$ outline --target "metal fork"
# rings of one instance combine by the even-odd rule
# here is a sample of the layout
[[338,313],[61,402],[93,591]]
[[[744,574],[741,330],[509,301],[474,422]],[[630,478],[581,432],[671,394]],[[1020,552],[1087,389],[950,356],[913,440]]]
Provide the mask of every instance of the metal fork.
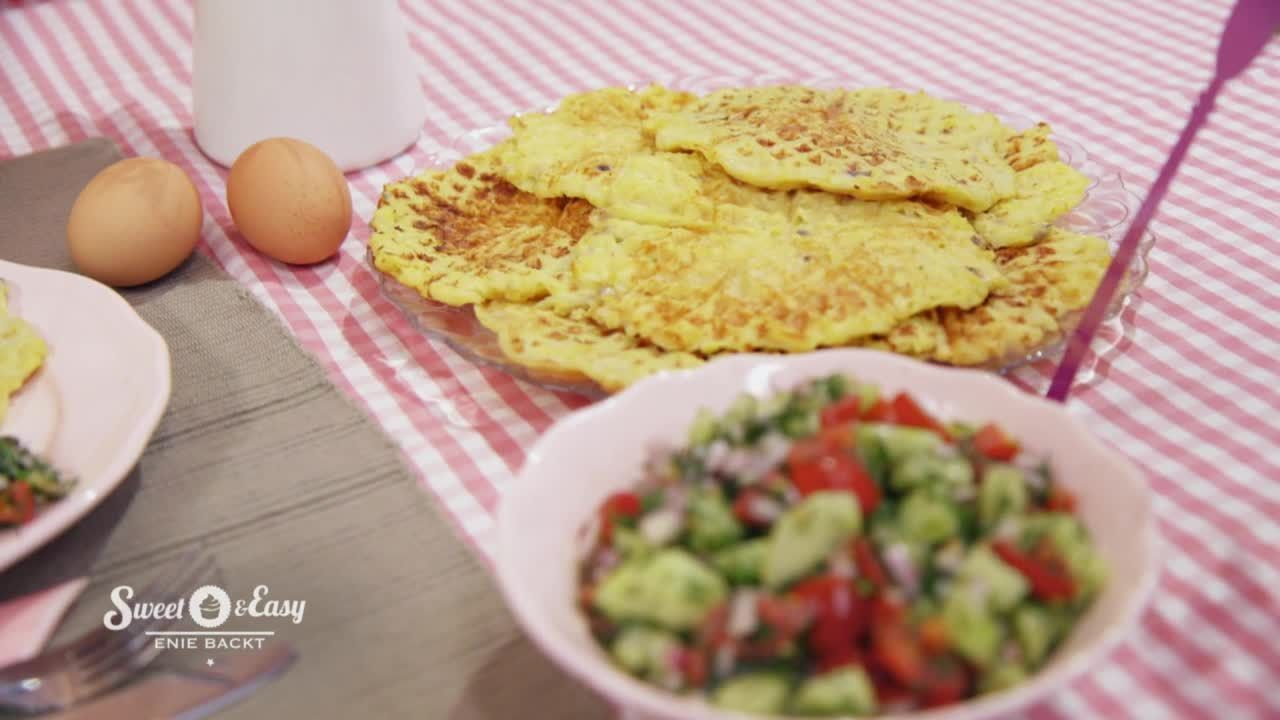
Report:
[[[52,649],[35,658],[0,670],[0,711],[33,714],[66,709],[113,689],[135,676],[151,664],[162,651],[147,633],[165,631],[175,623],[174,619],[152,618],[133,622],[126,628],[115,632],[104,627],[92,630],[60,647]],[[195,588],[216,580],[217,568],[212,557],[197,549],[178,561],[176,567],[154,580],[134,601],[176,603]]]

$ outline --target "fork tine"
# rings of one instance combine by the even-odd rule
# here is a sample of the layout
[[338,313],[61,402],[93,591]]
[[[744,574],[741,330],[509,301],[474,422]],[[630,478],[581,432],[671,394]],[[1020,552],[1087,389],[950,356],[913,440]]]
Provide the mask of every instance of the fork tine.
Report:
[[[192,555],[188,555],[177,571],[155,579],[138,598],[149,601],[172,602],[175,594],[180,593],[193,581],[205,578],[213,564],[212,558],[206,554],[196,562],[188,562]],[[125,644],[155,628],[157,618],[149,618],[122,631],[110,633],[110,642],[96,642],[77,647],[73,651],[72,656],[75,661],[84,662],[95,656],[99,656],[112,651],[120,645]]]
[[[123,641],[128,639],[130,631],[137,626],[133,626],[123,631],[109,631],[102,629],[92,637],[87,637],[82,641],[69,649],[71,659],[77,659],[96,654],[113,648]],[[149,585],[138,595],[138,599],[149,600],[162,592],[167,595],[183,578],[184,572],[191,567],[189,560],[193,557],[193,553],[188,553],[183,559],[182,563],[176,566],[180,569],[175,572],[162,573],[153,579]]]
[[[72,658],[81,668],[90,669],[112,658],[122,651],[129,651],[148,642],[147,632],[164,630],[177,621],[169,618],[149,618],[115,634],[114,642],[94,644],[75,653]],[[213,560],[209,555],[205,555],[196,562],[183,564],[179,571],[165,578],[163,582],[155,582],[147,589],[145,599],[154,602],[173,602],[191,583],[205,581],[217,570]]]
[[[177,622],[177,618],[147,618],[118,632],[100,626],[59,647],[54,648],[31,660],[13,665],[0,672],[0,690],[16,688],[18,694],[4,698],[0,712],[15,710],[28,713],[38,713],[68,707],[109,690],[135,677],[153,662],[163,651],[150,640],[146,633],[162,630]],[[221,581],[221,573],[215,559],[200,546],[184,554],[173,568],[157,576],[142,592],[141,600],[172,602],[191,589],[190,583],[204,584]]]
[[[134,625],[120,634],[119,642],[99,646],[95,653],[79,656],[71,676],[74,680],[76,695],[81,698],[92,697],[112,689],[145,668],[163,652],[145,633],[153,630],[166,628],[172,625],[174,619],[151,618],[139,625]],[[169,582],[165,582],[165,595],[159,596],[161,601],[167,601],[186,584],[196,581],[204,581],[216,576],[216,566],[210,557],[204,556],[199,562],[187,565]]]

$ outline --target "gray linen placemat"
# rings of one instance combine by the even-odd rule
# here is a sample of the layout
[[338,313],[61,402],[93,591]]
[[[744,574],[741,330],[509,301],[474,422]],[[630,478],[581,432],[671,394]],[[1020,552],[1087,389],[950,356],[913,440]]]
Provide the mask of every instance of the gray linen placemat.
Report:
[[[168,409],[144,456],[128,479],[85,520],[18,566],[0,575],[0,600],[91,571],[93,582],[59,631],[55,643],[102,622],[112,588],[123,583],[141,589],[153,574],[202,543],[215,557],[232,598],[248,598],[257,584],[268,585],[271,597],[307,601],[302,624],[272,619],[251,627],[269,629],[296,645],[302,657],[287,675],[219,717],[270,718],[408,717],[431,718],[605,717],[605,706],[547,662],[517,630],[486,570],[471,556],[405,467],[394,444],[328,380],[322,368],[299,348],[273,315],[199,253],[171,276],[123,295],[167,340],[172,356],[173,390]],[[79,190],[97,170],[122,157],[112,142],[97,139],[0,163],[0,257],[23,264],[71,270],[64,234],[67,213]],[[185,650],[167,653],[180,663],[204,662],[206,653]]]

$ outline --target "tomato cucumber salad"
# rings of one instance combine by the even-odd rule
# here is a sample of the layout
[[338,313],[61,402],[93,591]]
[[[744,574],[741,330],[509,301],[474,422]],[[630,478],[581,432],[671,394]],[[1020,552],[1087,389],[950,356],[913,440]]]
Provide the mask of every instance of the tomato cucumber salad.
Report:
[[620,669],[670,692],[701,695],[714,705],[741,712],[803,716],[869,715],[943,706],[1015,686],[1043,667],[1106,582],[1106,566],[1074,512],[1076,499],[1054,477],[1047,463],[1030,458],[1006,427],[939,421],[906,392],[884,397],[875,385],[831,374],[764,400],[744,394],[721,417],[704,410],[690,429],[687,446],[655,455],[637,488],[609,496],[598,512],[595,542],[581,566],[579,603],[597,640]]

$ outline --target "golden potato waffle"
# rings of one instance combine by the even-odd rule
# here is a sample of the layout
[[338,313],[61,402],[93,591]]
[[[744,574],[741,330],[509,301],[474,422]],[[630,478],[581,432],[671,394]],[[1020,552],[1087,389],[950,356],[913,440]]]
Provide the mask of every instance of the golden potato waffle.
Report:
[[1050,139],[1051,129],[1048,124],[1041,122],[1024,131],[1013,134],[1006,138],[1003,147],[1005,160],[1013,170],[1020,171],[1040,163],[1060,160],[1060,155],[1056,144]]
[[496,334],[503,352],[511,360],[544,376],[549,375],[565,383],[587,378],[611,393],[660,370],[688,368],[704,362],[692,354],[663,351],[640,343],[622,332],[609,332],[588,321],[564,317],[551,310],[544,304],[495,302],[475,306],[476,320]]
[[0,280],[0,421],[4,420],[11,397],[25,385],[28,380],[43,364],[48,352],[47,344],[32,325],[18,317],[10,315],[8,309],[7,286]]
[[793,86],[752,87],[717,90],[679,110],[655,113],[648,122],[659,150],[691,150],[699,152],[734,177],[752,185],[773,189],[814,188],[871,200],[929,197],[979,212],[1014,194],[1013,169],[1005,158],[1008,137],[1014,132],[989,113],[974,113],[960,104],[891,89],[823,90]]
[[954,209],[930,215],[905,214],[903,223],[894,213],[866,214],[863,222],[843,223],[812,197],[806,212],[782,213],[755,212],[755,222],[734,228],[699,231],[610,220],[581,239],[573,266],[577,285],[597,292],[589,313],[594,321],[671,350],[700,353],[759,350],[803,351],[829,345],[840,345],[871,334],[886,332],[900,321],[926,309],[944,305],[968,308],[984,301],[990,288],[1002,282],[991,253],[973,242],[972,229]]
[[996,248],[1025,246],[1034,242],[1056,220],[1081,203],[1090,183],[1088,178],[1070,166],[1059,161],[1046,161],[1016,172],[1016,196],[1001,201],[985,212],[977,214],[973,221],[974,227],[988,244]]
[[874,339],[864,345],[955,365],[979,366],[1024,355],[1061,337],[1061,321],[1072,312],[1081,310],[1088,304],[1111,259],[1106,242],[1100,238],[1052,228],[1039,243],[1029,246],[997,251],[998,263],[1011,285],[993,293],[984,303],[970,310],[946,308],[924,313],[896,327],[885,337]]
[[513,117],[510,138],[447,169],[387,185],[372,222],[371,253],[376,269],[434,302],[471,307],[490,344],[533,377],[560,385],[589,382],[611,393],[660,370],[691,367],[717,355],[743,351],[794,352],[848,345],[875,347],[942,363],[990,367],[1031,352],[1060,337],[1064,318],[1086,305],[1110,259],[1105,241],[1051,226],[1081,202],[1090,180],[1063,162],[1046,124],[1015,131],[990,115],[925,95],[888,89],[820,90],[790,86],[721,90],[702,97],[653,86],[639,90],[609,88],[569,96],[554,111]]
[[539,299],[558,287],[571,262],[571,250],[588,227],[593,207],[584,201],[565,198],[542,199],[519,190],[494,172],[495,163],[492,151],[470,157],[447,170],[428,172],[412,179],[387,185],[372,220],[373,232],[369,241],[376,269],[417,290],[426,298],[452,305],[477,303],[492,299],[522,301]]
[[676,109],[693,100],[694,96],[653,86],[638,92],[612,88],[576,94],[565,99],[553,112],[522,115],[511,119],[512,136],[498,150],[501,174],[516,187],[544,198],[564,197],[583,198],[615,215],[640,222],[682,225],[706,224],[708,208],[697,197],[702,164],[694,157],[681,153],[654,157],[656,150],[642,123],[655,111]]

